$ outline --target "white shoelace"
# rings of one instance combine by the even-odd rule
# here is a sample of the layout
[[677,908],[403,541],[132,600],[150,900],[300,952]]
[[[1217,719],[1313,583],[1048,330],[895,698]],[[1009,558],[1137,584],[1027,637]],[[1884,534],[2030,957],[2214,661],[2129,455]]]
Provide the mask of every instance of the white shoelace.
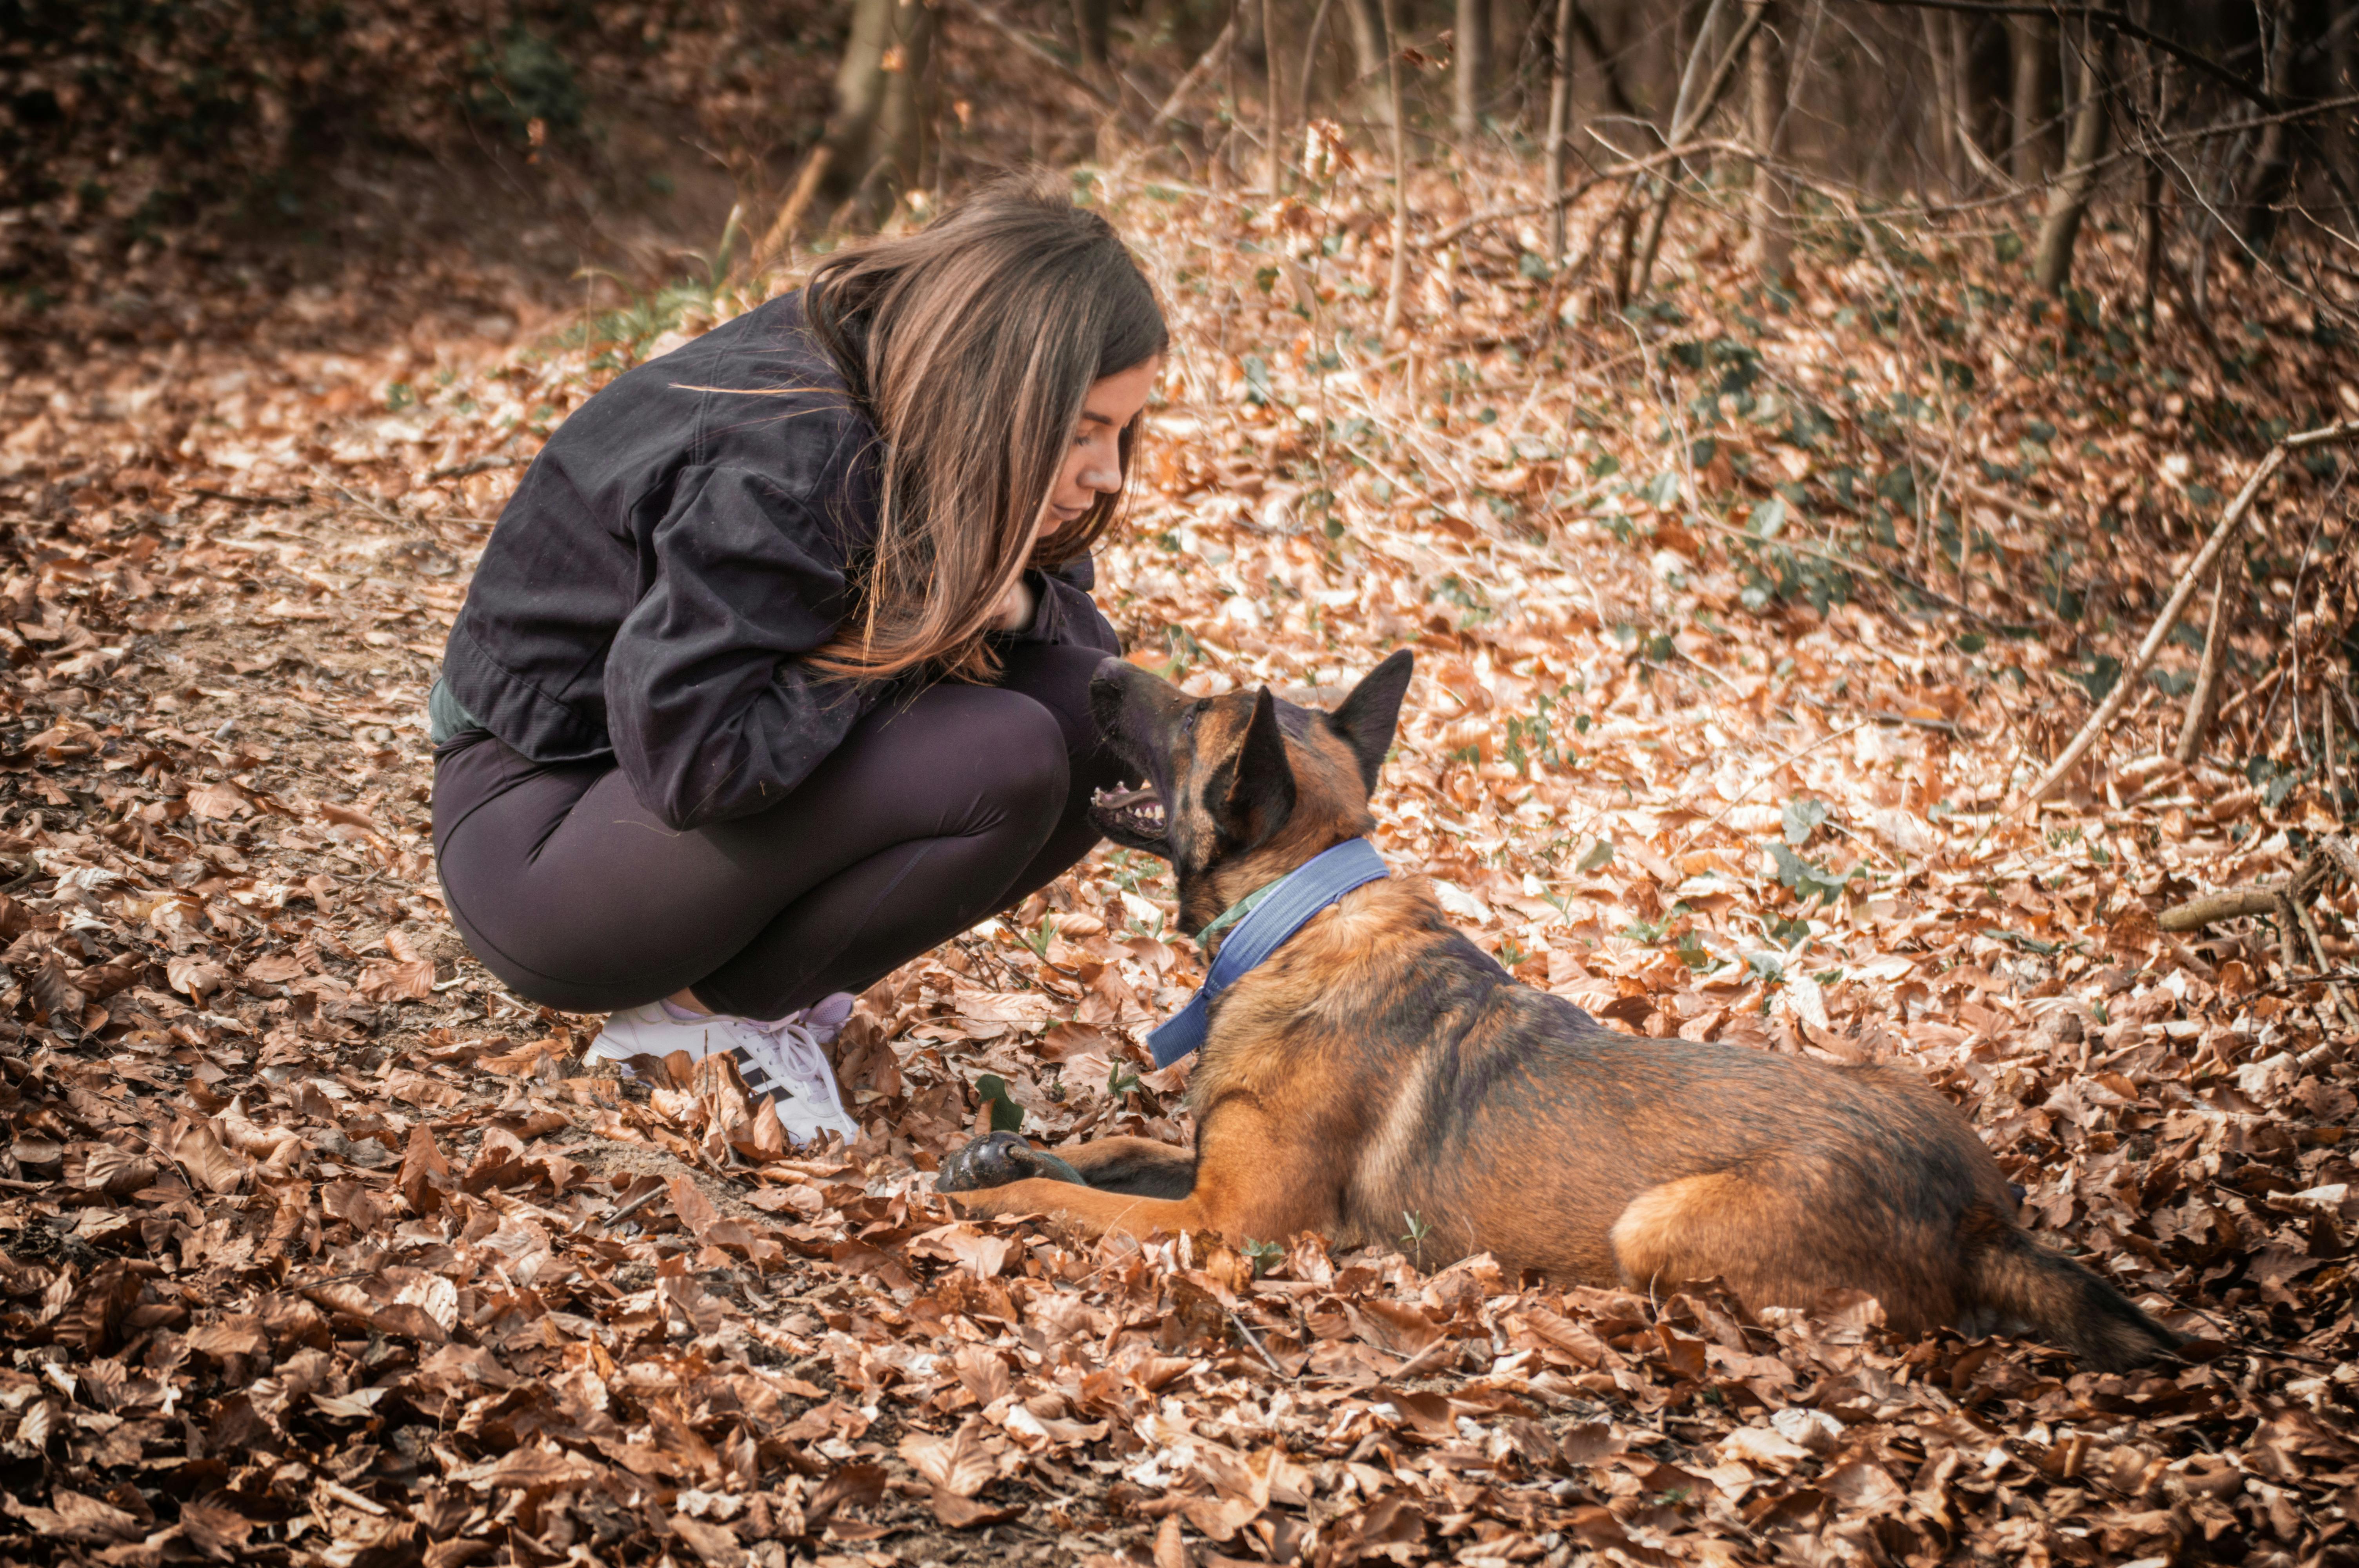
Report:
[[762,1045],[738,1045],[733,1053],[738,1059],[749,1090],[762,1094],[780,1092],[824,1109],[832,1108],[833,1097],[828,1092],[832,1078],[822,1048],[810,1030],[795,1018],[770,1022],[745,1021]]

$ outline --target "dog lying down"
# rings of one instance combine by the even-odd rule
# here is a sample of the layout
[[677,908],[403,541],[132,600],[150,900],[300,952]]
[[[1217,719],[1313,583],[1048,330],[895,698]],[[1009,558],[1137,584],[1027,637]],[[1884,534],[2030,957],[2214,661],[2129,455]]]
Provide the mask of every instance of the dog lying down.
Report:
[[[1895,1328],[2040,1336],[2105,1368],[2136,1364],[2180,1341],[2093,1272],[2035,1244],[2018,1226],[2006,1177],[1957,1109],[1907,1070],[1840,1066],[1728,1045],[1628,1037],[1604,1029],[1569,1001],[1516,983],[1447,923],[1425,883],[1406,878],[1366,881],[1320,912],[1215,999],[1189,1090],[1199,1130],[1192,1152],[1134,1137],[1101,1140],[1049,1154],[1006,1132],[974,1141],[944,1165],[937,1184],[969,1213],[1059,1216],[1090,1233],[1203,1231],[1272,1241],[1309,1228],[1344,1247],[1386,1243],[1411,1214],[1425,1226],[1428,1262],[1490,1251],[1509,1272],[1533,1268],[1560,1281],[1660,1291],[1720,1276],[1751,1306],[1809,1306],[1841,1287],[1874,1292]],[[1183,932],[1198,934],[1244,899],[1374,827],[1366,804],[1391,741],[1413,661],[1406,651],[1387,658],[1331,713],[1276,701],[1265,688],[1194,700],[1146,671],[1110,658],[1093,678],[1092,710],[1111,744],[1152,786],[1095,803],[1093,819],[1113,841],[1173,862]]]

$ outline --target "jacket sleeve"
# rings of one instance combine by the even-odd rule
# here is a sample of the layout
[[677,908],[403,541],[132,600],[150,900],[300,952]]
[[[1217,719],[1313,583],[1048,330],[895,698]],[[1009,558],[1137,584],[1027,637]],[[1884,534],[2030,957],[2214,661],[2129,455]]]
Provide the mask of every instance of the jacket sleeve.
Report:
[[1058,643],[1093,647],[1114,656],[1121,653],[1120,638],[1096,606],[1089,590],[1094,586],[1094,561],[1087,554],[1051,571],[1028,570],[1025,579],[1034,591],[1037,603],[1035,617],[1029,627],[1010,636],[1014,642]]
[[849,604],[848,588],[824,529],[801,501],[754,471],[713,467],[682,473],[669,511],[651,533],[652,583],[618,628],[603,669],[607,719],[616,758],[643,806],[669,826],[681,831],[759,812],[781,800],[838,746],[875,698],[849,681],[820,675],[794,657],[828,641]]

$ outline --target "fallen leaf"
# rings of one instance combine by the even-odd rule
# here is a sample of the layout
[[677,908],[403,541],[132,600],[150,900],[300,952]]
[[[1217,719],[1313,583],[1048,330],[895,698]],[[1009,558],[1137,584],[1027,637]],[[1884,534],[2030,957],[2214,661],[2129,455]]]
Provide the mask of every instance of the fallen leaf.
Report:
[[972,1417],[947,1438],[915,1432],[902,1440],[898,1449],[901,1458],[935,1487],[957,1498],[973,1498],[997,1473],[995,1459],[986,1444],[986,1427]]

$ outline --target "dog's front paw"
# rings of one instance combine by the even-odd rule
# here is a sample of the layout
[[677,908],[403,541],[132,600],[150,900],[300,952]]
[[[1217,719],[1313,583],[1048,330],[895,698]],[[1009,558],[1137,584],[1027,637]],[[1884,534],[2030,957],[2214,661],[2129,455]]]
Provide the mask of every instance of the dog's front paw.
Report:
[[947,1193],[973,1191],[1000,1186],[1032,1177],[1085,1184],[1078,1172],[1061,1159],[1034,1148],[1018,1134],[1000,1130],[973,1141],[944,1162],[937,1174],[936,1190]]

